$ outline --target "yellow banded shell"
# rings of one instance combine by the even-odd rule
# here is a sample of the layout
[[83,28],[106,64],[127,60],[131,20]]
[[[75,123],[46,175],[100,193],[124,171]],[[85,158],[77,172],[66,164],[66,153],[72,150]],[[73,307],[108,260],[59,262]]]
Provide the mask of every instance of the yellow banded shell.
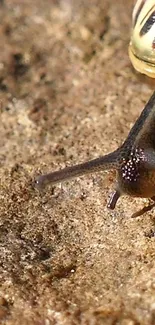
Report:
[[147,75],[150,77],[155,78],[155,0],[137,0],[133,12],[133,23],[131,39],[129,47],[129,55],[132,63],[135,69],[142,73]]

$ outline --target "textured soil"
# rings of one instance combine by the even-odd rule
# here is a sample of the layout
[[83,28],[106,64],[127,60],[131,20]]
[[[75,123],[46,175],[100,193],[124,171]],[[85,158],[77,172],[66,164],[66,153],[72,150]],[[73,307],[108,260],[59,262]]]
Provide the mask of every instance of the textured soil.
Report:
[[121,197],[114,212],[109,211],[106,206],[108,198],[115,184],[115,173],[109,171],[86,176],[50,188],[40,193],[31,186],[36,175],[101,156],[117,148],[126,137],[129,131],[154,89],[154,82],[136,73],[132,67],[128,55],[128,45],[130,37],[132,1],[94,0],[0,0],[0,149],[0,324],[13,325],[80,325],[122,325],[155,324],[155,209],[140,217],[132,218],[133,213],[141,209],[148,204],[148,200],[125,197]]

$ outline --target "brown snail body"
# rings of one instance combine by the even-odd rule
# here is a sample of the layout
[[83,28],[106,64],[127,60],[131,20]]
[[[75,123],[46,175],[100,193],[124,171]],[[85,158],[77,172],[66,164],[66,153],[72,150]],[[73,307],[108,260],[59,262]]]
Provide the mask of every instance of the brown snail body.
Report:
[[129,180],[124,180],[124,178],[122,175],[122,170],[120,171],[118,171],[118,181],[119,187],[124,195],[125,194],[132,196],[146,198],[153,198],[151,197],[155,196],[155,170],[151,170],[146,168],[148,167],[143,165],[145,165],[143,161],[141,162],[140,162],[136,169],[136,173],[138,173],[137,178]]
[[59,171],[39,176],[35,182],[37,188],[40,189],[49,184],[53,184],[64,181],[67,179],[80,176],[89,173],[98,172],[102,170],[113,169],[117,170],[117,180],[115,192],[112,195],[108,204],[108,208],[114,209],[118,199],[122,194],[126,194],[139,197],[152,198],[155,196],[155,149],[154,137],[155,119],[155,91],[139,117],[122,146],[115,151],[107,155],[75,166],[65,168]]
[[[150,198],[155,199],[155,137],[154,133],[155,127],[155,91],[146,105],[140,116],[134,125],[122,146],[115,151],[102,157],[80,164],[62,169],[62,170],[39,176],[35,181],[35,185],[39,190],[49,184],[53,184],[64,181],[71,178],[80,176],[89,173],[93,173],[102,170],[115,169],[117,172],[117,178],[116,187],[109,201],[108,206],[109,208],[114,209],[117,201],[120,196],[124,194],[139,197]],[[155,0],[137,0],[135,6],[133,13],[133,24],[132,35],[129,50],[129,55],[134,67],[140,72],[152,77],[155,77]]]

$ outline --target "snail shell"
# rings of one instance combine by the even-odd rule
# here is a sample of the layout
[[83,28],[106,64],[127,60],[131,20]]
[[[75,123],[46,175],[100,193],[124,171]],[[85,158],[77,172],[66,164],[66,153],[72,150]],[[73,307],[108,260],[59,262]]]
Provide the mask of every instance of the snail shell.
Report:
[[150,77],[155,78],[155,0],[137,0],[133,12],[133,23],[131,39],[129,47],[129,55],[132,63],[135,69],[142,73],[147,75]]

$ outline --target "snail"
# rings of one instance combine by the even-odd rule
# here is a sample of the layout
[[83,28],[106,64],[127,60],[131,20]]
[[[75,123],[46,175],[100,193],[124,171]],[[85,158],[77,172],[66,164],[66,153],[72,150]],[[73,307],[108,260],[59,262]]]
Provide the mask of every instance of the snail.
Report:
[[155,0],[138,0],[135,5],[133,12],[132,19],[132,30],[131,39],[129,47],[129,56],[134,67],[138,71],[150,77],[155,78]]
[[[111,196],[107,206],[111,209],[115,208],[117,201],[121,195],[126,194],[132,196],[150,198],[155,201],[155,137],[154,133],[155,125],[155,91],[132,128],[127,138],[121,146],[113,152],[93,160],[62,169],[60,170],[39,176],[35,180],[35,187],[40,190],[50,184],[52,185],[72,178],[100,171],[114,169],[117,173],[117,179],[114,191]],[[130,57],[133,64],[137,70],[150,76],[155,78],[155,48],[153,48],[153,42],[155,42],[153,35],[155,36],[155,0],[138,0],[133,11],[133,31],[129,48]],[[144,207],[143,211],[148,211]],[[148,35],[148,41],[146,38]]]

